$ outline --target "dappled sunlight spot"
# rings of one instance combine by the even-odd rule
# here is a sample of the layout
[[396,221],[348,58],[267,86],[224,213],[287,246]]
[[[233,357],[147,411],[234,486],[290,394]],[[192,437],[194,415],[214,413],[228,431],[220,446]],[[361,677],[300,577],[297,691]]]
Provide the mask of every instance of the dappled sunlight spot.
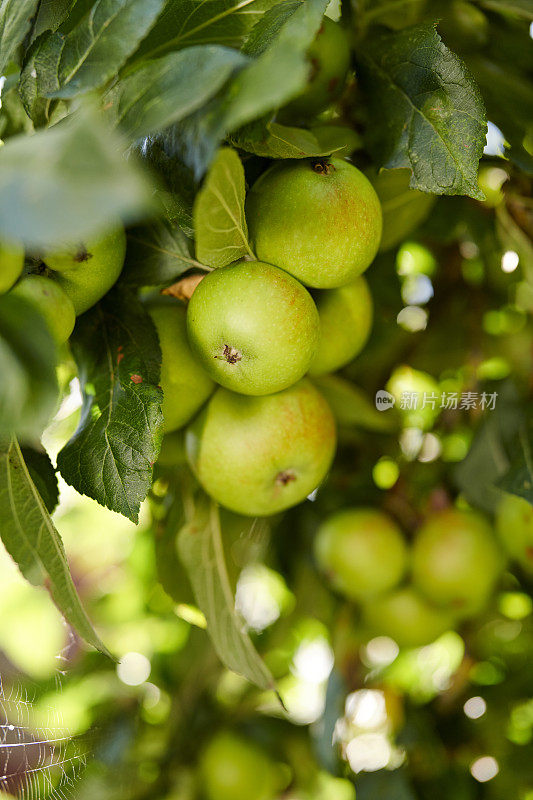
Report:
[[442,446],[439,438],[434,433],[427,433],[424,437],[420,452],[418,456],[418,461],[425,463],[433,462],[439,457],[442,451]]
[[358,773],[363,771],[372,772],[385,768],[389,763],[392,752],[391,744],[384,734],[376,733],[360,734],[350,741],[346,748],[346,757],[351,768],[354,773]]
[[371,667],[382,667],[387,666],[393,662],[397,657],[399,653],[399,646],[392,638],[385,636],[379,636],[370,640],[363,649],[362,657],[365,664]]
[[422,447],[424,439],[424,432],[419,428],[406,428],[402,431],[399,442],[402,452],[406,459],[412,461],[417,457]]
[[151,665],[149,659],[141,653],[133,652],[129,652],[124,655],[117,666],[117,673],[120,680],[125,684],[129,686],[138,686],[144,683],[150,675],[151,669]]
[[428,312],[420,307],[412,305],[410,305],[403,308],[397,315],[397,324],[404,329],[410,332],[418,332],[425,329],[427,327],[428,319]]
[[485,155],[496,156],[503,156],[505,145],[505,139],[502,132],[495,124],[488,120],[487,126],[486,143],[483,152]]
[[316,684],[320,684],[328,679],[334,665],[334,657],[333,652],[328,642],[321,638],[302,642],[298,648],[294,656],[292,670],[297,677],[306,682]]
[[404,302],[409,305],[422,305],[426,303],[433,297],[434,293],[433,285],[431,279],[425,274],[408,275],[402,282],[401,295]]
[[514,272],[517,268],[520,260],[517,251],[509,250],[504,252],[501,258],[501,267],[502,271],[506,273],[510,273]]
[[465,715],[469,718],[474,720],[478,719],[484,715],[486,711],[486,702],[481,696],[475,696],[468,699],[464,704],[463,708]]
[[495,758],[488,756],[483,756],[472,763],[470,767],[470,771],[472,775],[478,782],[483,783],[492,779],[499,773],[499,765]]
[[282,577],[276,572],[260,564],[253,564],[244,568],[239,577],[237,585],[235,607],[245,620],[249,628],[256,631],[262,631],[278,619],[292,596],[288,590]]
[[350,718],[351,722],[358,727],[371,730],[382,727],[387,722],[387,713],[385,699],[383,692],[377,690],[363,689],[349,695],[346,701],[345,710],[346,716]]

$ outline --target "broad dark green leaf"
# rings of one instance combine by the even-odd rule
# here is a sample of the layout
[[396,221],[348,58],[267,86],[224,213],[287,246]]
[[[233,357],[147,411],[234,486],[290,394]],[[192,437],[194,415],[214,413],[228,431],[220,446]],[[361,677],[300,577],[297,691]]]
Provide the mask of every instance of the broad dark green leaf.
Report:
[[59,491],[57,475],[50,459],[45,450],[35,447],[21,447],[21,453],[30,476],[49,514],[52,514],[59,501]]
[[85,640],[106,655],[110,655],[96,634],[83,608],[73,583],[62,541],[49,515],[45,505],[31,477],[16,439],[1,437],[0,445],[0,536],[5,547],[27,580],[36,586],[47,584],[57,605],[67,620]]
[[208,631],[218,656],[228,668],[242,675],[262,689],[275,689],[273,677],[256,651],[235,610],[235,603],[224,556],[222,533],[218,508],[212,501],[203,497],[197,501],[193,516],[178,534],[178,552],[189,574],[197,604],[206,617]]
[[245,181],[244,170],[236,152],[229,148],[221,148],[213,162],[205,181],[196,198],[194,209],[194,221],[197,257],[200,262],[214,268],[222,267],[246,255],[255,258],[248,241],[248,232],[244,209],[245,197]]
[[269,46],[274,43],[276,39],[279,35],[284,25],[295,12],[300,7],[302,0],[285,0],[271,8],[264,13],[256,23],[247,37],[242,49],[246,54],[256,58],[268,49]]
[[375,772],[370,772],[364,773],[359,777],[357,785],[357,800],[377,800],[377,798],[382,798],[388,800],[417,800],[417,796],[410,784],[409,779],[405,770],[398,769],[396,770],[382,770]]
[[176,126],[176,139],[180,141],[179,151],[184,161],[193,168],[197,176],[202,175],[212,159],[220,142],[229,134],[281,106],[301,91],[306,84],[309,66],[306,53],[320,26],[327,0],[308,0],[290,7],[295,9],[278,31],[277,37],[272,41],[268,30],[268,46],[262,51],[260,37],[255,40],[254,49],[261,54],[230,80],[222,93],[203,108]]
[[[486,106],[488,118],[500,128],[511,147],[511,152],[506,153],[513,158],[515,150],[517,156],[529,161],[529,172],[532,166],[531,155],[523,148],[523,141],[530,128],[533,117],[533,85],[529,74],[520,70],[514,65],[481,55],[466,56],[467,66],[481,89]],[[527,46],[531,46],[531,40],[526,38]],[[517,48],[522,46],[523,42],[516,43]]]
[[63,242],[67,231],[70,238],[83,240],[108,225],[109,218],[121,216],[126,222],[142,215],[150,204],[150,186],[134,159],[124,160],[122,139],[102,124],[99,118],[84,112],[78,112],[73,117],[49,130],[39,132],[32,136],[19,136],[11,138],[0,150],[0,235],[15,237],[31,248],[52,248]]
[[105,97],[106,108],[125,135],[134,140],[164,128],[197,110],[219,91],[235,69],[247,63],[247,59],[238,51],[218,46],[197,46],[180,51],[149,62],[119,82]]
[[56,360],[56,347],[44,320],[32,305],[21,299],[8,294],[0,297],[0,436],[6,437],[13,432],[21,439],[33,441],[39,439],[56,406],[58,391],[55,368]]
[[121,275],[121,283],[137,286],[152,286],[172,283],[183,273],[193,267],[199,267],[203,266],[192,255],[192,243],[177,226],[162,221],[145,226],[135,228],[128,230],[128,246],[124,268]]
[[149,317],[140,302],[122,286],[113,290],[95,307],[80,317],[71,340],[72,351],[78,367],[83,399],[80,423],[72,438],[58,455],[57,465],[63,478],[81,493],[136,522],[140,505],[151,485],[153,466],[160,448],[163,420],[161,409],[162,392],[159,386],[161,355],[156,333]]
[[200,44],[216,44],[239,48],[245,36],[265,11],[274,4],[274,0],[209,0],[166,0],[165,7],[156,25],[141,45],[135,57],[148,56],[152,58],[173,50]]
[[505,14],[517,15],[522,18],[533,21],[533,6],[530,0],[478,0],[479,4],[488,10],[495,11]]
[[509,447],[523,426],[523,416],[514,387],[506,384],[499,391],[494,411],[486,411],[486,416],[476,433],[469,451],[464,460],[457,465],[454,472],[455,481],[469,503],[490,513],[494,512],[501,498],[501,492],[497,489],[503,476],[507,474],[511,466],[509,455]]
[[38,5],[38,0],[0,0],[0,76],[4,73],[5,68],[29,30],[32,17]]
[[477,167],[485,145],[486,125],[483,103],[478,90],[459,57],[444,46],[433,25],[424,24],[397,32],[374,36],[359,46],[360,75],[370,108],[368,132],[369,145],[380,165],[389,168],[407,167],[412,170],[411,187],[435,194],[465,194],[477,199],[484,199],[477,185]]
[[240,129],[237,134],[231,137],[231,141],[236,147],[259,156],[278,159],[285,158],[302,158],[327,155],[337,149],[336,147],[324,149],[320,144],[316,136],[310,131],[304,129],[286,126],[273,122],[265,124],[260,122],[251,124]]
[[37,85],[41,94],[58,98],[71,98],[101,86],[114,76],[153,25],[162,9],[164,0],[97,0],[88,13],[84,15],[75,27],[66,34],[59,30],[44,37],[34,57],[33,66],[37,74]]
[[171,127],[156,135],[148,137],[132,149],[155,176],[157,181],[163,185],[156,192],[156,203],[159,208],[161,217],[172,225],[178,225],[189,239],[194,237],[193,221],[192,217],[194,200],[197,190],[197,185],[192,172],[176,155],[178,148],[174,140],[175,134],[175,127]]
[[35,39],[42,33],[49,30],[54,32],[65,21],[77,0],[41,0],[32,31],[32,38]]
[[533,505],[533,420],[531,407],[528,408],[513,439],[509,446],[510,464],[508,471],[498,480],[497,485],[506,491],[524,498]]

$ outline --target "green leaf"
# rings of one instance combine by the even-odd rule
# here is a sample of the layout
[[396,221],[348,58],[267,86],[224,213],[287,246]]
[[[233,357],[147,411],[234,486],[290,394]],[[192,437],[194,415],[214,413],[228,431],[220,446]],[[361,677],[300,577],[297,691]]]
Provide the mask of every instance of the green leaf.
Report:
[[286,158],[302,158],[329,155],[336,150],[336,146],[325,149],[321,146],[316,136],[310,131],[303,129],[281,125],[274,122],[265,124],[261,122],[251,124],[240,129],[230,140],[236,147],[262,157],[279,159]]
[[262,51],[260,37],[254,38],[254,51],[261,54],[227,83],[223,92],[203,108],[176,126],[176,138],[181,140],[180,153],[183,159],[194,171],[197,176],[202,175],[212,159],[220,142],[227,136],[246,124],[261,117],[286,103],[302,90],[307,82],[309,65],[306,54],[320,26],[328,0],[306,0],[297,6],[291,3],[292,13],[278,31],[276,38],[272,42],[270,29],[264,33],[267,46]]
[[146,64],[119,82],[108,94],[105,99],[107,109],[126,136],[133,140],[162,129],[194,112],[212,98],[226,82],[236,67],[243,65],[248,61],[242,54],[229,48],[217,46],[197,46],[173,53]]
[[399,429],[398,418],[394,410],[378,411],[365,392],[349,381],[337,375],[327,375],[313,379],[313,381],[329,403],[340,426],[349,428],[354,427],[379,432],[389,432]]
[[194,222],[196,238],[196,255],[200,262],[214,268],[222,267],[246,255],[256,259],[248,242],[248,232],[244,209],[245,197],[245,181],[244,170],[236,152],[229,148],[221,148],[212,164],[204,184],[197,196],[194,208]]
[[462,61],[444,46],[433,25],[423,24],[397,32],[374,36],[360,45],[360,75],[370,108],[368,134],[369,144],[381,166],[389,168],[408,167],[412,170],[411,187],[435,194],[464,194],[480,200],[484,199],[477,183],[477,167],[485,145],[486,125],[483,103],[477,87],[467,72]]
[[410,172],[406,169],[397,169],[393,170],[384,170],[377,174],[368,175],[380,200],[383,217],[383,228],[379,251],[386,251],[397,245],[413,232],[428,216],[436,200],[435,196],[409,188]]
[[45,450],[32,447],[21,447],[21,453],[31,478],[49,514],[52,514],[59,501],[59,491],[57,475],[49,457]]
[[0,533],[4,546],[28,581],[36,586],[47,584],[57,605],[67,620],[85,640],[106,655],[110,655],[96,634],[82,606],[71,577],[63,543],[31,478],[16,438],[1,438],[0,443],[0,502],[1,516]]
[[198,189],[191,170],[176,157],[176,152],[179,148],[175,142],[175,128],[171,127],[156,135],[148,137],[131,149],[141,158],[143,164],[147,166],[155,175],[158,182],[164,184],[156,192],[156,201],[161,211],[161,216],[172,225],[178,225],[187,237],[194,238],[193,217],[193,204]]
[[65,21],[77,0],[41,0],[32,31],[32,38],[35,39],[42,33],[49,30],[54,31]]
[[194,259],[191,253],[192,243],[183,233],[180,229],[165,222],[157,222],[150,225],[134,228],[128,231],[128,246],[124,268],[121,275],[121,283],[136,286],[152,286],[172,283],[183,273],[193,267],[203,266]]
[[0,0],[0,75],[4,74],[5,68],[13,57],[17,49],[29,30],[32,17],[38,4],[38,0]]
[[34,68],[37,73],[37,84],[41,94],[57,98],[71,98],[101,86],[113,77],[152,27],[162,9],[164,0],[97,0],[75,27],[66,34],[59,30],[43,39],[34,58]]
[[[467,66],[481,89],[486,106],[488,118],[502,130],[506,139],[518,152],[531,162],[531,155],[526,152],[523,146],[523,141],[529,130],[533,116],[533,88],[529,74],[521,71],[516,66],[506,62],[499,63],[494,57],[488,58],[482,55],[471,55],[466,58]],[[521,47],[523,43],[519,40],[515,43],[515,47]],[[528,48],[532,40],[526,39]]]
[[217,506],[203,496],[197,503],[192,518],[182,529],[178,535],[178,552],[189,574],[197,604],[206,617],[208,632],[218,655],[227,668],[242,675],[262,689],[275,689],[273,677],[256,651],[235,610],[235,603],[224,556],[220,519]]
[[161,410],[162,392],[159,386],[161,354],[155,330],[148,315],[137,298],[122,287],[116,287],[99,304],[79,318],[71,341],[72,351],[77,363],[83,395],[82,411],[79,426],[71,439],[58,455],[57,465],[63,478],[79,492],[93,498],[103,505],[137,522],[139,508],[151,485],[152,471],[161,443],[163,419]]
[[533,504],[533,420],[530,409],[522,419],[514,439],[509,446],[511,464],[503,476],[497,482],[498,487],[506,491],[526,499],[529,503]]
[[531,0],[478,0],[479,4],[485,8],[505,14],[515,15],[528,20],[533,21],[533,8]]
[[499,391],[494,411],[488,411],[486,417],[477,431],[469,451],[464,460],[457,465],[454,472],[455,481],[469,503],[490,513],[494,512],[501,498],[501,492],[497,489],[503,476],[508,474],[511,466],[509,455],[509,447],[523,426],[523,415],[518,402],[516,391],[512,385],[505,384]]
[[119,217],[132,221],[142,215],[149,208],[150,190],[147,180],[133,159],[123,159],[123,144],[119,137],[103,125],[100,118],[86,112],[78,112],[71,118],[49,130],[41,131],[32,136],[19,136],[11,138],[0,150],[0,234],[18,239],[30,248],[53,248],[64,242],[66,232],[72,240],[88,238],[107,226],[110,218]]
[[203,0],[167,0],[165,7],[156,25],[141,45],[135,57],[154,57],[170,51],[201,44],[219,44],[238,48],[248,32],[265,11],[273,5],[273,0],[211,0],[207,3]]
[[0,297],[0,436],[6,437],[12,433],[25,440],[37,440],[55,410],[58,394],[56,374],[56,347],[44,319],[31,304],[19,298],[7,294]]

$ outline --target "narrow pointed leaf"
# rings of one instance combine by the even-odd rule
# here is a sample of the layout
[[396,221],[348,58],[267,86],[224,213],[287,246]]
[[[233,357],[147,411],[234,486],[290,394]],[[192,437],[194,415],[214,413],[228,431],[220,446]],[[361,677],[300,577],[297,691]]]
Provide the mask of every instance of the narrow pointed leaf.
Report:
[[32,480],[17,440],[2,438],[0,442],[0,536],[5,547],[28,581],[35,585],[47,584],[58,607],[68,621],[85,640],[106,655],[110,655],[94,630],[83,608],[72,579],[62,541]]

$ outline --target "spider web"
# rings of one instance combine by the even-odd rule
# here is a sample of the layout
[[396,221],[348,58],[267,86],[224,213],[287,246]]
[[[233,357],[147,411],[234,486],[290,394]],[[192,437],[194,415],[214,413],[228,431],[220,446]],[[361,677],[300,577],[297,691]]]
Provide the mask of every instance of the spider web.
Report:
[[[44,726],[34,725],[34,700],[26,688],[19,686],[5,686],[0,675],[0,800],[4,792],[20,800],[69,800],[86,765],[87,753],[80,740],[73,738],[65,728],[58,712],[51,709],[47,710],[48,718]],[[56,685],[60,691],[62,674],[59,670],[56,674]],[[57,660],[62,660],[72,641],[69,642]]]

